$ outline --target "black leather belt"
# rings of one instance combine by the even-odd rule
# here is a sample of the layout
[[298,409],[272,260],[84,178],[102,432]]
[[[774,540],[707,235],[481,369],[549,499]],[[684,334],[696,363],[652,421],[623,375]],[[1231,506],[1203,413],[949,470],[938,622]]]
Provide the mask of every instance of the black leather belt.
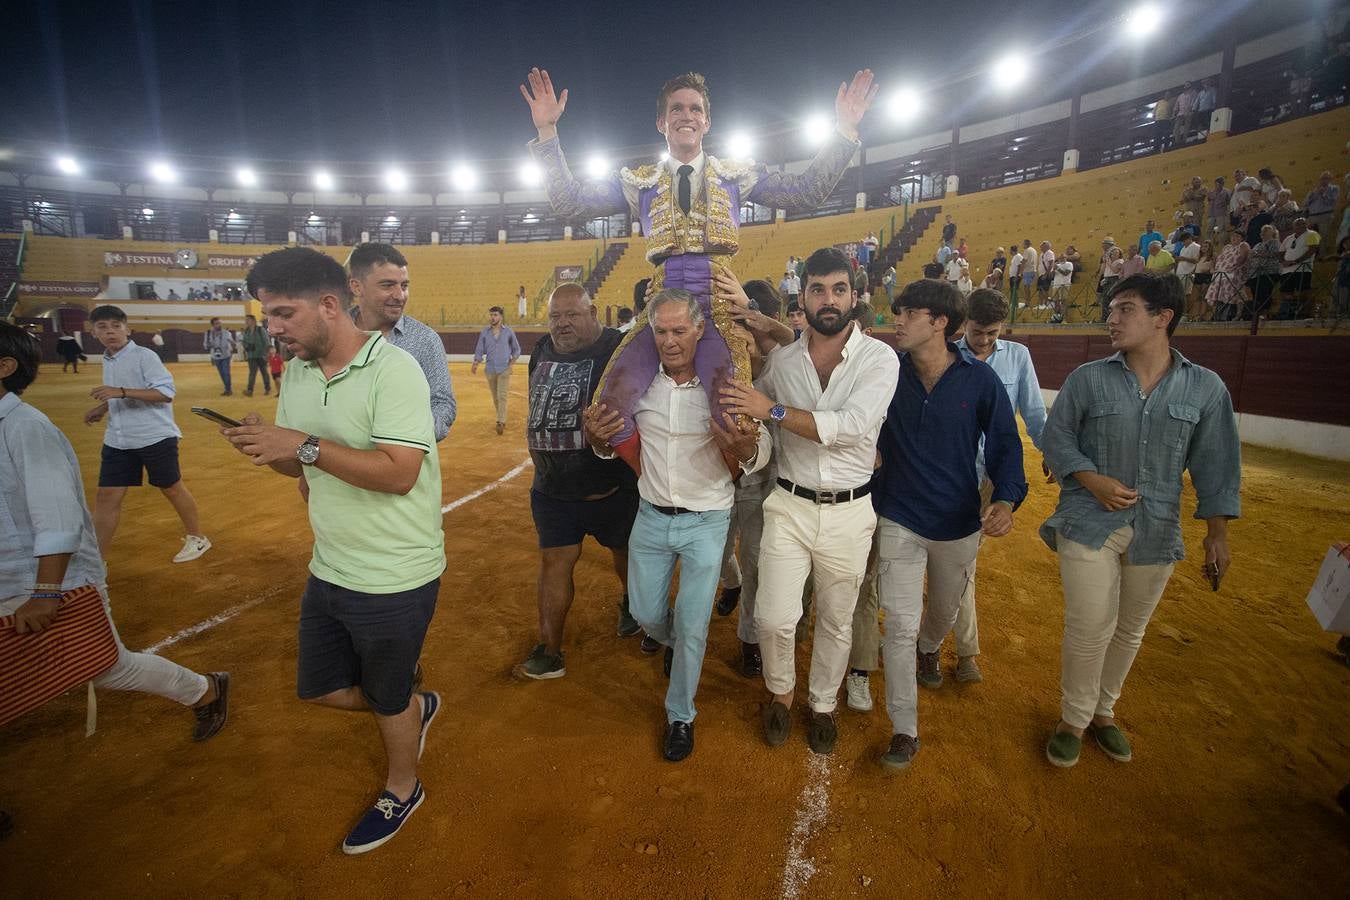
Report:
[[653,504],[648,504],[657,512],[667,516],[673,516],[687,513],[696,512],[693,510],[676,506],[675,507],[661,506]]
[[807,499],[818,504],[833,504],[849,502],[869,494],[871,490],[870,484],[851,489],[838,491],[815,491],[795,484],[781,477],[777,479],[777,484],[794,495]]

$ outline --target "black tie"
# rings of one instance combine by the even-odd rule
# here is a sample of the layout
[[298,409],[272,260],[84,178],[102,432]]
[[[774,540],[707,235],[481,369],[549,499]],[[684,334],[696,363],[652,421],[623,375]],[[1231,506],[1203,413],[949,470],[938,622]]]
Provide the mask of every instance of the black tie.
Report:
[[679,167],[677,171],[680,178],[678,186],[678,202],[685,215],[690,214],[691,204],[691,192],[690,175],[693,171],[693,167],[686,164]]

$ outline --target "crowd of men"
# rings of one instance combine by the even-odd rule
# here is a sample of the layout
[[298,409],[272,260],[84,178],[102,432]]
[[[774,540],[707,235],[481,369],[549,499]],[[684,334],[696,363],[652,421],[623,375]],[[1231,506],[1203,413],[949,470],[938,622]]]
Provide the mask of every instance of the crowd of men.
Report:
[[[666,725],[661,753],[676,762],[693,753],[696,698],[712,614],[738,611],[742,674],[764,680],[763,735],[770,747],[789,741],[796,717],[796,648],[805,623],[815,620],[803,715],[807,743],[815,753],[829,754],[839,741],[838,696],[862,713],[872,708],[870,675],[885,658],[885,703],[893,733],[880,764],[904,770],[918,753],[917,689],[943,684],[939,647],[955,631],[958,681],[981,681],[974,581],[980,543],[1009,534],[1028,488],[1016,414],[1060,487],[1060,500],[1040,534],[1059,557],[1065,603],[1061,717],[1045,748],[1051,764],[1073,766],[1086,734],[1112,759],[1129,761],[1131,748],[1113,712],[1150,615],[1183,551],[1178,511],[1183,469],[1190,472],[1206,524],[1205,568],[1216,585],[1228,566],[1226,524],[1239,513],[1239,445],[1229,395],[1218,378],[1168,346],[1185,302],[1176,276],[1144,272],[1122,279],[1111,291],[1107,326],[1116,354],[1072,373],[1048,417],[1026,348],[999,338],[1009,305],[997,290],[962,292],[941,280],[920,279],[894,296],[895,345],[873,336],[873,314],[857,294],[853,260],[828,247],[804,259],[796,327],[778,319],[786,311],[773,285],[718,273],[715,285],[752,360],[750,380],[722,383],[714,409],[693,367],[694,348],[712,326],[692,294],[674,288],[642,293],[661,366],[634,412],[642,436],[639,472],[615,457],[610,441],[620,428],[618,412],[593,402],[598,382],[625,333],[603,326],[583,286],[561,284],[547,301],[548,332],[531,353],[527,441],[535,469],[530,506],[540,548],[537,642],[515,674],[540,681],[564,676],[564,627],[575,593],[572,576],[587,534],[609,550],[622,591],[616,630],[664,653]],[[388,245],[362,245],[344,267],[322,253],[295,247],[263,256],[248,276],[249,292],[262,302],[269,334],[292,354],[274,424],[253,413],[221,434],[254,464],[300,481],[315,539],[299,623],[298,695],[319,706],[373,715],[385,745],[388,774],[379,796],[343,841],[345,853],[364,853],[390,840],[427,797],[416,766],[441,698],[421,686],[420,656],[445,566],[438,442],[456,415],[440,337],[405,313],[409,284],[407,261]],[[17,538],[0,550],[0,615],[14,613],[21,633],[49,628],[67,592],[92,584],[107,601],[103,563],[112,534],[90,519],[70,444],[48,420],[19,399],[37,371],[36,346],[23,330],[0,326],[0,467]],[[100,481],[120,490],[147,469],[194,533],[189,510],[176,499],[176,435],[126,450],[115,446],[133,425],[148,440],[173,401],[172,381],[152,353],[132,351],[121,312],[110,306],[94,318],[109,366],[136,365],[96,390],[92,418],[111,416]],[[229,673],[202,675],[119,648],[121,663],[100,680],[107,687],[157,692],[196,710],[195,738],[207,739],[226,724]]]

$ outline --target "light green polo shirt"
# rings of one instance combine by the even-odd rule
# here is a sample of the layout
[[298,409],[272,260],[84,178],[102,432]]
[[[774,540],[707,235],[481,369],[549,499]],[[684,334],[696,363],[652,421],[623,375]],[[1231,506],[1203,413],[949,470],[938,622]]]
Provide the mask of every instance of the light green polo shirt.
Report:
[[374,332],[346,368],[327,379],[317,362],[291,359],[284,374],[285,390],[278,404],[276,424],[356,449],[371,450],[378,443],[414,447],[425,451],[418,478],[409,494],[400,495],[357,488],[311,465],[304,471],[310,488],[309,517],[315,540],[310,570],[315,577],[360,593],[385,594],[413,589],[436,579],[446,567],[441,507],[441,476],[435,441],[428,382],[415,358]]

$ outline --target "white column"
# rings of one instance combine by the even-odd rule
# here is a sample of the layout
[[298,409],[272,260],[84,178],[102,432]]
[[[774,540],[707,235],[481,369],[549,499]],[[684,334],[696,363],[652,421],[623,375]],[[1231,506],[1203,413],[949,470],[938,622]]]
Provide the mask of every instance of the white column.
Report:
[[298,237],[297,232],[289,229],[287,241],[289,246],[294,246],[298,244]]
[[208,230],[208,241],[211,243],[219,243],[219,230],[213,228]]
[[1065,151],[1063,159],[1062,172],[1068,172],[1077,171],[1079,162],[1079,151],[1076,149],[1070,149]]
[[775,212],[775,222],[784,222],[786,219],[786,211],[778,208]]
[[21,225],[23,232],[32,233],[34,230],[34,223],[29,219],[23,219]]
[[572,240],[573,236],[573,231],[572,226],[568,225],[564,227],[564,240]]
[[499,244],[503,244],[507,243],[507,233],[505,229],[499,229],[497,235],[497,241]]
[[632,237],[637,237],[641,236],[641,222],[635,219],[631,224],[630,232]]
[[430,243],[433,245],[439,245],[441,241],[440,240],[441,234],[437,231],[432,231],[430,235]]
[[859,191],[855,197],[855,209],[861,211],[866,209],[866,193]]
[[124,225],[122,228],[122,235],[123,239],[128,240],[134,239],[133,230],[131,226]]
[[945,190],[947,194],[955,194],[959,192],[959,176],[953,175],[946,176],[946,183]]
[[1209,136],[1213,136],[1217,133],[1227,134],[1231,129],[1233,112],[1231,108],[1225,107],[1223,108],[1217,108],[1212,111],[1209,128]]
[[368,231],[362,231],[360,234],[360,243],[370,243],[370,236]]

